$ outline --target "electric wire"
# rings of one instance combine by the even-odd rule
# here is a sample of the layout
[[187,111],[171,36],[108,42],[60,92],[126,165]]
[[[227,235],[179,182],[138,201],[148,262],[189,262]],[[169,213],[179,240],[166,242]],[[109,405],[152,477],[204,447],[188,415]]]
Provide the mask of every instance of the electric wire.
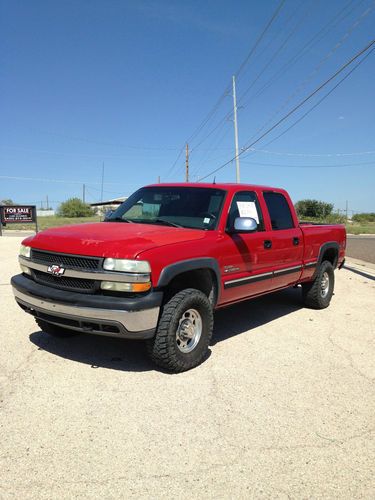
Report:
[[320,165],[289,165],[269,163],[255,162],[248,161],[242,160],[241,164],[250,165],[257,165],[267,167],[290,168],[308,168],[306,169],[313,168],[336,168],[359,167],[366,167],[371,166],[375,167],[375,160],[370,162],[351,163],[347,164]]
[[[272,16],[261,33],[257,39],[255,43],[235,73],[235,76],[238,77],[241,73],[246,65],[249,61],[264,37],[267,32],[279,14],[284,5],[286,0],[281,0]],[[230,84],[228,84],[216,103],[203,120],[197,128],[189,137],[186,142],[188,143],[193,141],[196,136],[203,130],[205,126],[215,114],[218,109],[223,101],[230,91]],[[173,171],[181,156],[184,146],[183,146],[178,155],[175,161],[168,171],[163,177],[168,177]]]
[[[249,91],[252,87],[264,73],[272,63],[281,51],[286,47],[290,40],[297,31],[302,27],[305,20],[311,12],[309,5],[304,11],[284,40],[269,60],[264,66],[253,81],[246,91]],[[233,116],[233,112],[232,110],[227,113],[209,133],[193,148],[192,147],[191,153],[197,149],[200,145],[214,133],[219,127]],[[295,10],[283,25],[287,26],[290,20],[295,18],[296,14]],[[272,40],[262,52],[263,53],[271,44],[274,41]],[[304,4],[301,3],[297,9]],[[280,29],[280,33],[284,32]]]
[[262,76],[272,63],[279,54],[288,44],[290,40],[295,34],[303,25],[304,22],[311,13],[309,4],[308,6],[303,12],[301,18],[297,20],[297,21],[278,48],[272,55],[268,61],[259,72],[255,78],[253,79],[251,83],[242,94],[238,102],[240,105],[242,100],[253,87],[256,83]]
[[374,1],[372,7],[366,9],[355,22],[354,22],[343,36],[333,47],[319,62],[313,70],[297,87],[287,98],[283,103],[260,128],[258,128],[251,138],[250,140],[255,137],[266,128],[268,124],[272,122],[273,119],[281,113],[292,100],[292,99],[302,91],[314,77],[329,58],[333,56],[336,51],[340,48],[347,39],[353,32],[356,27],[366,18],[375,7],[375,3]]
[[259,153],[263,153],[281,156],[285,156],[310,157],[332,157],[353,156],[368,155],[375,154],[375,150],[365,151],[360,152],[340,153],[305,153],[287,152],[273,151],[262,149],[258,149],[252,148],[249,150]]
[[327,85],[351,64],[356,60],[363,54],[367,52],[374,44],[375,40],[372,40],[362,49],[352,57],[345,63],[332,75],[301,101],[273,125],[256,139],[242,149],[239,154],[235,156],[200,179],[203,180],[222,169],[236,159],[236,158],[244,153],[270,133],[294,113],[315,95]]
[[308,115],[317,107],[342,83],[366,60],[375,49],[373,48],[342,78],[339,81],[332,89],[328,92],[315,104],[308,110],[298,119],[286,129],[270,141],[265,144],[265,148],[266,147],[281,137],[286,133],[293,128],[300,122]]
[[[261,94],[271,86],[292,67],[295,63],[299,61],[306,51],[313,47],[321,40],[336,26],[352,13],[355,8],[362,4],[364,0],[362,0],[357,4],[347,13],[343,17],[342,15],[353,2],[355,0],[350,0],[340,11],[312,37],[300,48],[294,56],[290,59],[278,70],[270,78],[255,94],[251,99],[247,101],[246,105]],[[239,99],[240,104],[244,96],[245,95],[241,95]]]

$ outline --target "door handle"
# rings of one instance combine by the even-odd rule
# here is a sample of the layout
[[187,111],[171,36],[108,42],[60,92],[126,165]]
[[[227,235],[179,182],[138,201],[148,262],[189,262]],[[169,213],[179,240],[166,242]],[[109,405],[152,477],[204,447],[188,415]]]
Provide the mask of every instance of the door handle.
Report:
[[270,240],[264,240],[264,248],[267,249],[271,249],[272,247],[272,241]]
[[298,244],[299,246],[299,237],[293,237],[293,245],[297,246]]

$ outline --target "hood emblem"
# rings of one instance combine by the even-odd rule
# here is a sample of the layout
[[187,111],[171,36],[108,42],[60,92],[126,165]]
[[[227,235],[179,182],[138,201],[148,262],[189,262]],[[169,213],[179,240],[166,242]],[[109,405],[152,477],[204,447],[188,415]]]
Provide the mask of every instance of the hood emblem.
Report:
[[60,277],[64,274],[65,270],[66,269],[58,265],[52,265],[47,267],[47,272],[55,276]]

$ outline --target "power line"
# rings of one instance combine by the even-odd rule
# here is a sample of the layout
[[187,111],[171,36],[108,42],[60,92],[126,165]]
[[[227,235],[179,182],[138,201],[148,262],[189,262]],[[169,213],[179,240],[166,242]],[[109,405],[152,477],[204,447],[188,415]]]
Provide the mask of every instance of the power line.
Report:
[[251,151],[261,153],[271,154],[275,155],[284,156],[310,157],[330,157],[353,156],[358,156],[362,155],[375,154],[375,150],[369,151],[358,152],[344,153],[305,153],[285,152],[273,151],[262,149],[258,149],[252,148]]
[[[261,33],[256,41],[254,45],[234,75],[237,80],[238,77],[254,53],[267,32],[279,14],[283,6],[284,6],[285,0],[282,0],[279,4],[274,13]],[[219,126],[233,115],[233,111],[231,110],[224,116],[210,133],[206,135],[204,139],[200,141],[198,145],[193,148],[192,151],[198,149],[196,148],[209,137],[212,133],[216,131]],[[230,92],[230,88],[231,84],[228,84],[223,94],[220,98],[220,100],[224,99]],[[192,135],[189,139],[190,143],[193,139]]]
[[[184,149],[186,142],[191,143],[193,141],[214,115],[219,108],[222,102],[230,91],[230,83],[229,83],[213,107],[206,116],[197,128],[184,143],[184,145],[181,149],[175,161],[172,166],[164,177],[168,177],[173,170],[180,158]],[[244,60],[239,67],[235,73],[236,77],[240,75],[244,68],[251,58],[254,53],[267,32],[279,14],[286,0],[281,0],[278,6],[268,22]]]
[[290,40],[293,36],[302,26],[304,21],[310,13],[308,6],[303,13],[302,18],[298,19],[296,23],[293,27],[289,34],[288,34],[284,40],[268,61],[263,67],[257,75],[252,81],[251,83],[242,94],[240,97],[239,104],[242,100],[261,77],[281,51],[286,47]]
[[332,89],[328,92],[314,105],[307,111],[298,119],[286,129],[277,136],[267,143],[266,143],[265,147],[272,143],[278,139],[290,130],[295,126],[301,121],[317,107],[342,83],[365,61],[374,50],[373,48],[342,78],[339,81]]
[[337,168],[358,167],[371,166],[375,166],[375,161],[367,162],[356,163],[346,164],[322,165],[291,165],[277,164],[269,163],[253,162],[242,160],[242,164],[251,165],[256,165],[268,167],[292,168]]
[[282,0],[279,4],[274,13],[263,30],[250,51],[246,57],[235,74],[236,78],[238,78],[243,69],[246,65],[256,50],[265,35],[279,14],[281,10],[285,3],[285,0]]
[[[375,42],[375,40],[372,40],[362,49],[354,56],[348,61],[344,64],[330,77],[326,80],[305,98],[299,103],[295,106],[285,115],[259,137],[248,145],[243,148],[239,154],[240,155],[247,151],[282,123],[322,89],[327,85],[337,76],[345,69],[363,54],[370,49]],[[203,180],[208,177],[220,170],[232,162],[235,158],[234,157],[205,176],[200,179]]]
[[[10,176],[5,176],[1,175],[0,179],[11,180],[26,181],[47,182],[51,183],[74,184],[78,184],[80,185],[85,184],[86,186],[90,186],[90,188],[95,189],[92,185],[101,185],[101,182],[95,182],[80,180],[70,180],[56,179],[42,178],[32,177]],[[104,185],[114,185],[118,186],[118,182],[105,182]],[[126,184],[129,186],[137,186],[140,184]]]
[[[285,109],[287,105],[291,102],[293,98],[301,92],[319,71],[326,61],[342,46],[345,41],[352,33],[357,26],[362,22],[364,18],[368,16],[375,6],[375,4],[371,7],[366,9],[359,17],[350,27],[347,31],[341,38],[325,56],[321,59],[317,65],[305,80],[297,86],[297,87],[288,97],[283,103],[263,125],[263,126],[259,128],[251,138],[256,137],[261,131],[265,129],[268,124],[281,112]],[[246,103],[242,105],[246,107]]]
[[[278,70],[271,77],[256,93],[251,99],[247,101],[246,105],[253,99],[260,96],[263,92],[275,83],[279,78],[285,74],[286,70],[290,69],[295,63],[299,61],[305,52],[313,47],[329,33],[333,27],[337,26],[342,21],[349,15],[351,14],[353,10],[363,3],[364,0],[362,0],[352,9],[342,17],[342,15],[353,2],[355,0],[350,0],[340,11],[312,37],[300,48],[294,56],[290,59]],[[241,95],[239,102],[241,102],[242,97]],[[322,37],[318,37],[322,34]]]
[[40,178],[26,177],[6,176],[0,176],[1,179],[16,180],[28,181],[49,182],[57,183],[74,184],[78,184],[82,185],[85,181],[73,181],[54,179]]

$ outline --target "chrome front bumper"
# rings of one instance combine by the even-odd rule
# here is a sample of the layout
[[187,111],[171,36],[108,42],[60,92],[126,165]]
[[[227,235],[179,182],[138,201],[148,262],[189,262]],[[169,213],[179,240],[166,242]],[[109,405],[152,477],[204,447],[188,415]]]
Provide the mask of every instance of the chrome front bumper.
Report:
[[[23,310],[44,321],[70,329],[87,333],[127,338],[136,338],[141,339],[150,338],[154,335],[159,315],[160,305],[139,309],[131,306],[129,310],[110,308],[91,307],[84,305],[59,301],[54,298],[44,296],[49,294],[44,292],[43,297],[30,293],[30,290],[22,290],[18,283],[12,281],[14,295],[17,302]],[[86,296],[82,298],[86,301],[90,298]],[[26,282],[31,281],[23,277]],[[43,287],[44,291],[48,287]],[[114,303],[117,298],[113,298]],[[14,278],[22,278],[18,276]],[[142,298],[138,299],[142,302]]]

